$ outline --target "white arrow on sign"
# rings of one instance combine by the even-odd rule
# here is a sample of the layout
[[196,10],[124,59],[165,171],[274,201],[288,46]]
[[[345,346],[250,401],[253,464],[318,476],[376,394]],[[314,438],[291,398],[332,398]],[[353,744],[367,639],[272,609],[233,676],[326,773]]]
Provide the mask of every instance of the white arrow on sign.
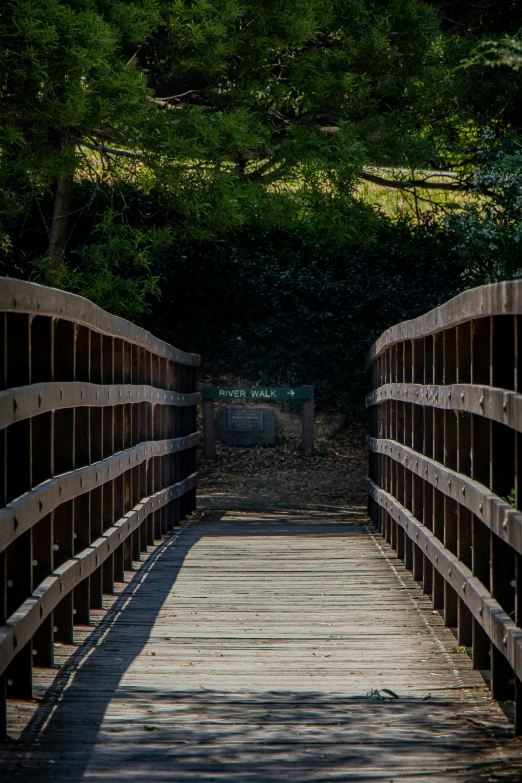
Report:
[[292,390],[290,390],[286,393],[289,395],[293,397],[295,394],[296,393]]

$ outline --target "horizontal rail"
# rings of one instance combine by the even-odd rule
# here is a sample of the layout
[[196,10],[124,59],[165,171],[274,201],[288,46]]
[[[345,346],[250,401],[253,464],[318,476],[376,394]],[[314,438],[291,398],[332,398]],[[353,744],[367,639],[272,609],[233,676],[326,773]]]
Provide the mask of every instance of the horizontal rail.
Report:
[[48,316],[68,320],[88,327],[102,334],[123,339],[146,349],[152,353],[182,365],[199,366],[200,360],[199,355],[184,352],[155,337],[145,330],[120,317],[109,314],[88,300],[78,295],[28,282],[9,278],[0,278],[0,312],[23,313]]
[[499,651],[506,657],[518,677],[522,679],[522,631],[503,609],[484,586],[459,559],[444,547],[442,543],[403,506],[391,495],[370,481],[370,497],[387,512],[413,543],[420,549],[444,580],[449,583],[455,592],[466,605]]
[[0,278],[0,737],[6,734],[7,699],[32,698],[33,666],[53,666],[55,643],[73,644],[75,625],[90,625],[93,611],[103,608],[103,595],[112,594],[147,549],[175,528],[195,508],[197,425],[197,369],[199,357],[176,349],[129,322],[105,312],[81,297],[21,281]]
[[381,386],[369,394],[366,399],[368,408],[387,400],[400,401],[431,408],[469,412],[498,422],[522,433],[522,394],[499,388],[466,384],[439,385],[419,384],[389,383]]
[[168,440],[145,442],[90,465],[58,476],[44,482],[0,510],[0,553],[45,516],[67,501],[80,496],[117,478],[152,457],[176,453],[195,447],[200,442],[200,433],[193,433],[187,436]]
[[461,505],[478,516],[487,527],[522,555],[522,513],[514,508],[484,485],[458,472],[445,467],[441,464],[395,441],[384,439],[370,438],[368,442],[370,452],[385,455],[421,478],[446,496],[453,499]]
[[370,474],[369,509],[374,524],[432,598],[434,608],[441,611],[445,624],[454,629],[460,644],[471,650],[474,668],[487,671],[493,697],[515,703],[515,733],[522,733],[522,281],[512,281],[469,290],[417,319],[391,327],[377,340],[368,355],[371,390],[367,398],[370,417]]
[[368,352],[367,363],[371,364],[373,360],[394,344],[407,340],[414,340],[435,334],[445,329],[482,317],[522,313],[522,280],[514,280],[482,286],[465,291],[442,305],[417,318],[392,326],[381,335]]
[[31,596],[9,617],[7,622],[0,630],[0,675],[7,668],[19,650],[29,642],[38,628],[63,598],[104,563],[113,553],[145,520],[151,514],[195,487],[197,482],[197,474],[193,474],[182,481],[141,500],[136,506],[87,548],[60,566],[36,588]]
[[146,402],[181,407],[197,405],[201,399],[198,392],[187,394],[169,391],[146,385],[114,384],[108,385],[77,382],[50,382],[15,388],[0,392],[0,429],[22,420],[51,411],[76,407],[105,407],[131,403]]

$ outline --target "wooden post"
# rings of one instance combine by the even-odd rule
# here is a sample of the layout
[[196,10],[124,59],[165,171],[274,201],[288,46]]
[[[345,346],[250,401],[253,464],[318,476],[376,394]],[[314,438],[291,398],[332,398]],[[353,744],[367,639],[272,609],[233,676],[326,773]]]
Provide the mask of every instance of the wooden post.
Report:
[[304,456],[312,456],[314,449],[314,436],[315,424],[314,407],[313,386],[303,386],[302,388],[311,389],[312,395],[310,399],[302,401],[301,408],[302,438],[302,448]]
[[212,460],[216,458],[216,442],[215,429],[214,406],[213,400],[204,400],[202,402],[203,432],[204,450],[204,458]]

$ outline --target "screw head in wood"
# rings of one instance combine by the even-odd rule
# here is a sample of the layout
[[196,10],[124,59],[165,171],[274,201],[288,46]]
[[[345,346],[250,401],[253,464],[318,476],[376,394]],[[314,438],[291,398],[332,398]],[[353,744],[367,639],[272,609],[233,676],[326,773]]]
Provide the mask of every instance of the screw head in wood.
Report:
[[482,512],[483,510],[483,505],[482,501],[479,505],[479,511]]
[[507,520],[506,518],[503,522],[503,526],[502,524],[504,530],[507,530],[508,524]]
[[483,614],[483,607],[479,607],[479,615],[482,616]]
[[450,567],[448,570],[448,574],[450,577],[452,573],[452,569]]
[[504,636],[503,639],[503,646],[506,647],[507,647],[507,644],[508,640],[507,636]]
[[439,557],[437,553],[437,555],[435,557],[436,562],[438,562]]
[[481,396],[479,402],[480,407],[482,408],[484,405],[484,398],[485,397]]
[[465,495],[465,486],[463,486],[461,490],[462,495]]
[[507,401],[504,401],[503,406],[503,410],[506,411],[507,411]]

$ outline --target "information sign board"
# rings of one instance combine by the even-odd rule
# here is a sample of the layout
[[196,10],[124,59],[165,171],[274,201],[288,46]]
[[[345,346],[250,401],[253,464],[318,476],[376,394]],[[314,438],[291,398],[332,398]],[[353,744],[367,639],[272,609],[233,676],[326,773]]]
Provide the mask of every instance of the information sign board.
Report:
[[308,400],[313,398],[313,389],[309,387],[296,387],[294,388],[282,387],[226,388],[224,387],[202,387],[202,400],[215,400],[230,401],[235,399],[245,401],[260,400],[264,402],[272,400]]

